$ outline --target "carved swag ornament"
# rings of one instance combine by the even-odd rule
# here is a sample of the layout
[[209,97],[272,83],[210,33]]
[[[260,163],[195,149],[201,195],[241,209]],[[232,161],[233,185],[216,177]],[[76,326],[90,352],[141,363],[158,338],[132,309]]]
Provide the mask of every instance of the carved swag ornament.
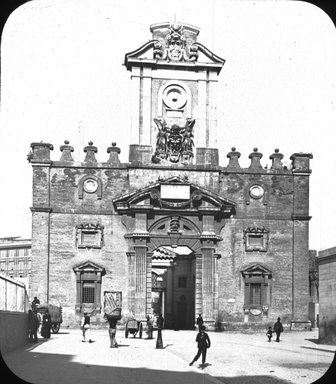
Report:
[[167,46],[165,49],[160,42],[157,42],[154,47],[154,58],[159,59],[171,61],[197,61],[198,57],[198,47],[195,45],[191,45],[189,48],[189,53],[186,44],[186,39],[184,36],[184,27],[179,24],[171,24],[169,27],[169,32],[166,38]]
[[193,128],[195,124],[195,119],[191,119],[187,118],[185,126],[181,127],[174,123],[170,128],[164,119],[154,119],[155,122],[159,130],[157,136],[155,153],[152,158],[152,163],[159,163],[163,160],[168,160],[173,163],[181,162],[184,164],[190,163],[193,156],[193,148],[194,144],[193,137]]

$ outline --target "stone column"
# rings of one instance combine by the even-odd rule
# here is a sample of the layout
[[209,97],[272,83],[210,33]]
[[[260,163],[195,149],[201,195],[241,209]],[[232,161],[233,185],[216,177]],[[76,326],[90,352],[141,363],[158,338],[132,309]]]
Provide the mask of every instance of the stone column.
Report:
[[81,274],[78,270],[78,272],[76,272],[76,301],[75,310],[77,314],[80,314],[81,308],[81,288],[82,290],[81,283]]
[[195,271],[195,316],[197,317],[199,313],[203,313],[202,289],[202,254],[196,254],[195,257],[195,264],[196,262]]
[[165,322],[169,327],[172,323],[173,317],[172,319],[174,301],[173,290],[173,268],[174,267],[170,266],[167,269],[167,285],[166,302],[167,304],[165,314]]
[[151,301],[152,283],[152,257],[153,253],[151,252],[146,252],[146,307],[145,314],[149,314],[151,311]]
[[128,268],[128,308],[130,315],[135,315],[135,253],[134,251],[132,252],[127,252]]
[[218,265],[218,261],[222,255],[214,253],[213,256],[214,271],[213,286],[213,302],[214,314],[216,322],[217,322],[218,318],[219,302],[218,300],[219,296],[219,284]]
[[95,307],[96,313],[101,313],[101,307],[102,309],[101,300],[101,272],[97,272],[97,274],[95,284],[95,295],[96,293],[95,302]]
[[135,254],[135,316],[137,320],[145,320],[145,315],[147,304],[146,297],[147,299],[147,279],[146,272],[147,254],[146,256],[147,251],[147,247],[144,245],[137,244],[134,246]]
[[210,240],[202,249],[202,308],[203,318],[206,323],[214,324],[216,317],[214,311],[214,270],[214,249],[213,244]]

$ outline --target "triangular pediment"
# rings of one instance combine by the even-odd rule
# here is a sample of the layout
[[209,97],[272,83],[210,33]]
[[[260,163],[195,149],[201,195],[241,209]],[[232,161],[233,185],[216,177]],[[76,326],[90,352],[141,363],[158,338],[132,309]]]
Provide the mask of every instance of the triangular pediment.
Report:
[[[132,62],[136,62],[136,59],[141,60],[152,60],[161,64],[168,60],[162,60],[164,59],[158,60],[154,59],[154,49],[156,44],[160,44],[158,40],[151,40],[133,51],[125,54],[125,62],[124,60],[125,66],[129,69],[130,65],[131,67]],[[215,54],[202,44],[198,43],[194,43],[194,45],[198,50],[198,58],[197,62],[200,63],[215,64],[219,64],[223,65],[226,61]]]
[[260,263],[252,263],[254,264],[250,264],[242,269],[241,268],[241,273],[244,275],[268,275],[268,276],[272,275],[272,273],[270,269],[264,265]]
[[188,24],[175,22],[171,23],[164,22],[164,23],[153,24],[150,29],[152,33],[152,39],[133,51],[126,54],[124,64],[129,71],[133,66],[168,67],[192,67],[196,70],[207,67],[219,72],[226,61],[212,52],[208,48],[198,42],[197,37],[199,33],[199,28]]
[[158,210],[166,212],[180,210],[188,211],[190,213],[209,213],[231,215],[235,213],[235,202],[219,195],[179,177],[173,177],[165,179],[160,179],[156,182],[138,190],[122,196],[113,200],[114,206],[117,212],[123,214],[138,211],[153,211]]
[[104,268],[97,264],[91,261],[87,261],[78,265],[73,268],[74,272],[79,272],[84,273],[90,272],[97,273],[99,272],[103,274],[101,275],[105,274],[105,268]]

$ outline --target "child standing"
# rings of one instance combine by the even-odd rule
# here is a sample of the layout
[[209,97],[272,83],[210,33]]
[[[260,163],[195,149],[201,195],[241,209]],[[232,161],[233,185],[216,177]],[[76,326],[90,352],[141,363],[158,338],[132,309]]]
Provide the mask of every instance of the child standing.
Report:
[[268,338],[268,341],[271,342],[271,340],[273,333],[272,328],[273,327],[269,326],[267,331],[266,334]]
[[197,334],[196,341],[198,344],[198,351],[196,355],[192,361],[189,365],[191,366],[195,361],[197,361],[201,354],[202,354],[202,366],[204,366],[206,359],[207,348],[210,348],[211,343],[208,335],[205,331],[206,328],[203,324],[200,328],[200,332]]
[[90,326],[90,317],[86,311],[83,316],[81,322],[82,335],[83,337],[82,342],[85,342],[86,340],[86,334],[88,335],[89,339],[89,343],[93,342],[92,341],[91,339]]

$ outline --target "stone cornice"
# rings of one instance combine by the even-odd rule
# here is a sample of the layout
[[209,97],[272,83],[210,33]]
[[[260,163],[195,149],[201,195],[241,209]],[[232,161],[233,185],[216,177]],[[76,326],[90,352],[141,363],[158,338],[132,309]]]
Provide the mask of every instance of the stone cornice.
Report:
[[309,221],[312,217],[313,216],[304,215],[292,214],[292,217],[291,215],[292,220],[305,221]]
[[30,207],[31,212],[46,212],[51,213],[53,211],[51,207]]

